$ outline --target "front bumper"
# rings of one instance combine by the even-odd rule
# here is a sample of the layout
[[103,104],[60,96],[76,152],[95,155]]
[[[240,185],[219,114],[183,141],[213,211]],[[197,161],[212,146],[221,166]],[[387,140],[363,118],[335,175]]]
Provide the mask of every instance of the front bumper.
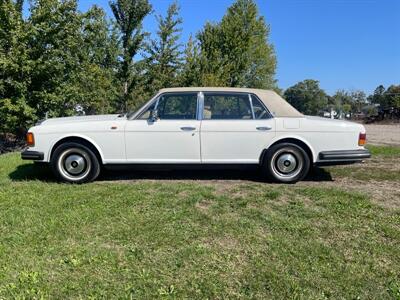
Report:
[[324,151],[319,153],[318,160],[315,165],[329,165],[350,164],[360,162],[365,159],[371,157],[369,150],[365,149],[360,149],[358,150],[348,150],[328,151]]
[[39,161],[44,159],[44,154],[43,152],[33,151],[26,150],[21,153],[21,158],[24,160],[39,160]]

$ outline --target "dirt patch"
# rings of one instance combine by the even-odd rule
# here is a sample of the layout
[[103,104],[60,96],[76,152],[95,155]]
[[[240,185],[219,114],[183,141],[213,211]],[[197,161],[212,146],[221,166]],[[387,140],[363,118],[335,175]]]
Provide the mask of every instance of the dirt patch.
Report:
[[372,158],[365,162],[365,166],[369,167],[383,170],[388,171],[399,171],[400,173],[400,159],[395,157],[396,158],[387,158],[383,159],[382,157],[372,157]]
[[400,146],[400,124],[391,124],[387,125],[375,124],[364,124],[367,133],[367,137],[368,143],[372,144],[381,145],[396,145]]
[[326,182],[323,183],[310,181],[306,182],[299,182],[298,185],[301,186],[308,186],[337,188],[351,192],[356,192],[368,195],[374,203],[386,208],[395,209],[400,209],[400,185],[398,182],[390,181],[376,181],[372,180],[367,182],[344,177],[339,177],[334,179],[334,181]]
[[222,180],[211,180],[207,182],[207,185],[212,186],[210,187],[214,188],[216,194],[218,195],[222,195],[228,193],[233,189],[238,186],[242,183],[246,182],[245,181],[239,180],[230,181]]
[[[360,167],[378,172],[386,171],[395,172],[400,172],[400,162],[398,157],[374,157],[361,164],[338,167],[336,168],[346,168],[347,172],[342,173],[344,174],[331,175],[328,169],[324,169],[316,174],[312,175],[304,181],[300,182],[295,185],[283,185],[263,182],[261,177],[256,175],[255,171],[250,175],[245,172],[241,173],[242,177],[239,176],[237,171],[230,173],[226,171],[193,171],[189,172],[173,171],[167,172],[165,176],[159,173],[151,171],[126,173],[120,176],[115,177],[109,176],[116,182],[122,183],[139,182],[137,183],[147,182],[169,184],[185,183],[200,185],[208,187],[212,189],[214,194],[218,196],[243,197],[255,195],[266,192],[268,188],[285,190],[282,194],[278,196],[275,202],[284,204],[291,201],[302,201],[306,207],[310,205],[309,200],[304,198],[298,198],[294,199],[290,191],[297,186],[312,186],[320,188],[337,188],[352,192],[362,193],[368,195],[374,203],[386,208],[395,209],[400,208],[400,183],[395,180],[379,180],[373,178],[366,180],[357,179],[351,174],[353,171],[360,170]],[[212,200],[205,199],[195,204],[197,209],[205,213],[213,203]],[[188,196],[188,191],[183,191],[178,195],[184,198]],[[105,182],[109,182],[106,176],[106,181],[97,181],[97,183]],[[273,197],[267,197],[268,199],[273,200]]]
[[[385,208],[396,209],[400,208],[400,183],[396,181],[381,181],[371,180],[365,181],[343,176],[334,176],[329,180],[310,180],[298,182],[295,186],[311,186],[321,188],[336,188],[352,192],[356,192],[365,194],[369,196],[373,202]],[[279,184],[255,182],[241,179],[235,180],[214,180],[170,179],[166,180],[148,179],[138,179],[134,180],[122,180],[117,182],[121,183],[138,182],[154,182],[167,184],[186,183],[196,183],[214,188],[214,193],[218,195],[230,195],[235,196],[239,195],[243,196],[247,194],[245,190],[237,193],[237,189],[244,184],[253,186],[257,189],[265,185],[272,187],[283,187]],[[205,199],[195,204],[196,208],[205,213],[213,203],[211,200]],[[291,195],[281,195],[276,202],[281,202],[286,203],[294,200]],[[399,170],[399,165],[384,161],[388,168],[395,170]],[[377,173],[382,166],[382,162],[369,162],[368,166],[377,166]],[[295,199],[295,201],[303,201],[305,206],[309,204],[307,199]],[[349,173],[353,169],[349,166]],[[293,186],[286,186],[289,189]]]
[[204,239],[202,243],[204,245],[207,247],[215,247],[221,249],[237,249],[237,248],[239,244],[238,240],[232,237],[226,236],[222,237],[217,237],[213,239]]
[[201,201],[196,203],[195,206],[195,207],[201,211],[207,211],[209,208],[213,203],[212,201],[208,200],[203,200]]

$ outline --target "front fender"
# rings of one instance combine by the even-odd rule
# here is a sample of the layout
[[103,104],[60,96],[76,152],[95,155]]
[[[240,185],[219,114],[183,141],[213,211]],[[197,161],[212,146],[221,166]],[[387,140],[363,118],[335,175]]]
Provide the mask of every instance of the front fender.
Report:
[[98,152],[101,158],[102,162],[104,162],[104,155],[101,149],[97,143],[91,138],[85,135],[81,134],[75,134],[77,133],[73,134],[66,134],[58,137],[52,141],[50,148],[47,154],[47,155],[46,159],[49,163],[51,158],[51,153],[53,152],[55,145],[64,139],[73,138],[77,138],[85,140],[94,146]]

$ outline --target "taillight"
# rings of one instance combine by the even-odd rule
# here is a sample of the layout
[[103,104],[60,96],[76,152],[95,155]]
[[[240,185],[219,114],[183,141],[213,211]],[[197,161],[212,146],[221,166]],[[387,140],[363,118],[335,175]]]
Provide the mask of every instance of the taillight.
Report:
[[29,132],[26,135],[26,139],[27,145],[33,147],[35,144],[34,137],[33,133]]
[[360,146],[364,146],[366,143],[366,133],[361,133],[359,134],[358,145]]

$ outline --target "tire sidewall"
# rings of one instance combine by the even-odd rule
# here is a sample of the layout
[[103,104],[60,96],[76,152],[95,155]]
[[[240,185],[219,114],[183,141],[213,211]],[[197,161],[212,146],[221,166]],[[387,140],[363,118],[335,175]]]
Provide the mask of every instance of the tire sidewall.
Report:
[[[53,172],[60,181],[69,183],[73,183],[77,184],[90,182],[96,179],[100,172],[100,165],[98,159],[91,149],[86,146],[79,143],[71,142],[67,142],[57,147],[52,156],[51,161],[51,167]],[[81,150],[86,152],[90,160],[91,166],[90,170],[86,176],[78,180],[72,180],[69,178],[64,176],[62,172],[59,168],[59,160],[62,154],[67,150],[73,148],[77,148]]]
[[[269,149],[268,149],[263,162],[263,169],[268,177],[274,181],[280,183],[295,183],[303,179],[307,175],[310,168],[310,159],[308,155],[303,148],[295,144],[291,143],[282,143],[273,146]],[[299,155],[302,160],[302,168],[300,172],[294,177],[290,178],[281,177],[277,175],[273,169],[273,163],[272,159],[275,153],[279,150],[284,148],[289,149],[299,154]]]

